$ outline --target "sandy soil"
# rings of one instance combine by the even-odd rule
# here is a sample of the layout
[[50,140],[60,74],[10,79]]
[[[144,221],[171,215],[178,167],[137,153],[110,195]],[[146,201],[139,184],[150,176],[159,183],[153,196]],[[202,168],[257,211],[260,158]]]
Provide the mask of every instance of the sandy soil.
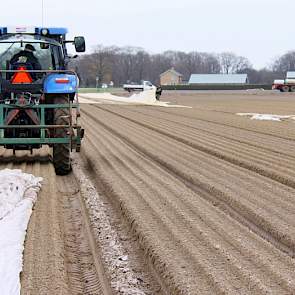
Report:
[[267,93],[251,94],[238,93],[226,94],[197,94],[191,93],[179,94],[169,93],[162,98],[179,104],[192,105],[194,109],[161,109],[153,107],[100,105],[82,107],[83,121],[87,131],[83,153],[94,167],[98,180],[108,187],[108,194],[127,220],[145,252],[146,258],[151,261],[171,294],[293,294],[295,283],[293,274],[294,268],[295,230],[293,200],[295,191],[294,174],[294,122],[261,122],[235,116],[236,112],[260,112],[288,114],[292,111],[293,97],[270,94],[270,101]]
[[295,286],[294,272],[295,238],[295,174],[294,170],[295,122],[290,120],[280,122],[256,121],[235,114],[248,112],[290,115],[295,113],[295,99],[293,95],[283,95],[270,92],[254,91],[248,92],[164,92],[162,99],[176,104],[189,105],[192,109],[169,109],[147,106],[132,106],[109,104],[82,105],[82,124],[86,130],[81,155],[75,155],[74,173],[67,177],[55,177],[47,149],[28,157],[18,152],[19,163],[11,164],[11,153],[2,151],[2,167],[17,167],[46,179],[31,219],[26,243],[24,271],[22,275],[23,294],[219,294],[294,294]]
[[21,275],[22,283],[22,294],[70,294],[67,282],[67,277],[65,264],[63,259],[64,255],[62,234],[62,230],[59,223],[59,212],[58,196],[55,189],[56,183],[56,178],[54,170],[48,164],[48,154],[46,151],[38,152],[32,157],[28,156],[26,152],[17,151],[16,163],[12,163],[12,152],[1,149],[0,157],[1,161],[1,168],[7,167],[12,169],[19,168],[27,172],[44,178],[43,186],[31,217],[26,239],[26,243],[24,255],[25,264]]
[[[27,172],[44,178],[39,196],[30,221],[25,244],[23,271],[21,275],[22,294],[28,295],[53,294],[87,295],[132,294],[141,295],[164,294],[156,280],[149,272],[148,262],[143,259],[142,252],[137,245],[128,242],[134,238],[124,221],[117,218],[105,199],[102,200],[82,170],[85,164],[81,163],[80,157],[73,161],[74,171],[69,176],[61,177],[56,176],[51,161],[51,154],[49,149],[44,149],[31,155],[27,152],[17,151],[15,158],[9,150],[0,149],[0,168],[21,169]],[[83,179],[83,183],[79,182]]]

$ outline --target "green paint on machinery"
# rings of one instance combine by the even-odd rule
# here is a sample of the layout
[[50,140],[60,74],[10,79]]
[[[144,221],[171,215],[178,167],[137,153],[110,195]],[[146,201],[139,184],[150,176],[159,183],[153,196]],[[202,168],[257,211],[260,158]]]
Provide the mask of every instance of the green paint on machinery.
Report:
[[[80,126],[76,124],[62,125],[45,125],[45,111],[48,109],[69,109],[67,108],[75,109],[79,109],[79,104],[71,104],[70,106],[67,104],[50,104],[36,105],[32,106],[28,105],[23,106],[17,105],[12,105],[0,104],[0,145],[27,145],[34,144],[32,145],[40,144],[38,145],[49,144],[71,144],[71,150],[75,149],[79,151],[83,134],[83,130]],[[8,117],[9,111],[15,109],[21,110],[27,108],[36,110],[37,115],[40,123],[39,125],[4,125]],[[40,129],[40,138],[31,138],[21,137],[5,138],[4,131],[8,129]],[[52,129],[56,129],[59,128],[68,129],[68,136],[63,138],[59,138],[55,137],[51,138],[49,130]],[[76,134],[77,135],[73,136],[74,132],[76,129]]]

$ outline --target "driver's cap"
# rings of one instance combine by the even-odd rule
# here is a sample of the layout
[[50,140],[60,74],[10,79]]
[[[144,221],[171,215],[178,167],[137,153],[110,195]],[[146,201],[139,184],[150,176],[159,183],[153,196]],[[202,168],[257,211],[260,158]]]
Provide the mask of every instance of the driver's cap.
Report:
[[36,51],[36,50],[33,45],[29,44],[26,44],[25,46],[25,50],[32,52]]

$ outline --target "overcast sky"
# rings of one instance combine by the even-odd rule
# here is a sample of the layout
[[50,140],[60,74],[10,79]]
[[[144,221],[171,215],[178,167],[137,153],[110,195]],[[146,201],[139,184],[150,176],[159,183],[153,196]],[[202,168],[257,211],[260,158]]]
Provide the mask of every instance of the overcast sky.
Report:
[[[68,27],[72,35],[85,35],[89,51],[97,44],[125,46],[130,45],[142,47],[153,54],[167,50],[198,51],[214,52],[231,51],[249,58],[253,65],[258,68],[269,65],[275,57],[295,48],[295,40],[294,36],[295,28],[294,23],[295,1],[291,0],[144,0],[70,0],[44,0],[46,26],[63,26]],[[2,26],[11,25],[41,25],[42,19],[41,6],[42,0],[6,0],[1,2],[0,18]]]

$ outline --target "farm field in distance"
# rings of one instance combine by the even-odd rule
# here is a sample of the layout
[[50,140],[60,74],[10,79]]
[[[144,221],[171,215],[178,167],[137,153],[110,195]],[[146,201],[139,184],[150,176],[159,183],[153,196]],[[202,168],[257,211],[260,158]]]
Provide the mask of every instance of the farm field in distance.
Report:
[[250,117],[236,115],[236,113],[257,113],[283,115],[295,115],[295,97],[293,93],[287,94],[256,90],[252,91],[215,92],[165,91],[160,100],[192,108],[171,108],[137,105],[123,105],[103,103],[81,105],[81,122],[85,132],[81,153],[73,156],[73,173],[65,177],[55,175],[49,152],[46,148],[33,154],[17,151],[16,156],[19,162],[12,164],[10,151],[1,150],[1,168],[18,168],[45,179],[29,225],[24,254],[24,270],[21,277],[23,294],[198,294],[203,295],[208,294],[294,294],[295,286],[295,202],[295,121],[291,118],[280,122],[251,120]]

